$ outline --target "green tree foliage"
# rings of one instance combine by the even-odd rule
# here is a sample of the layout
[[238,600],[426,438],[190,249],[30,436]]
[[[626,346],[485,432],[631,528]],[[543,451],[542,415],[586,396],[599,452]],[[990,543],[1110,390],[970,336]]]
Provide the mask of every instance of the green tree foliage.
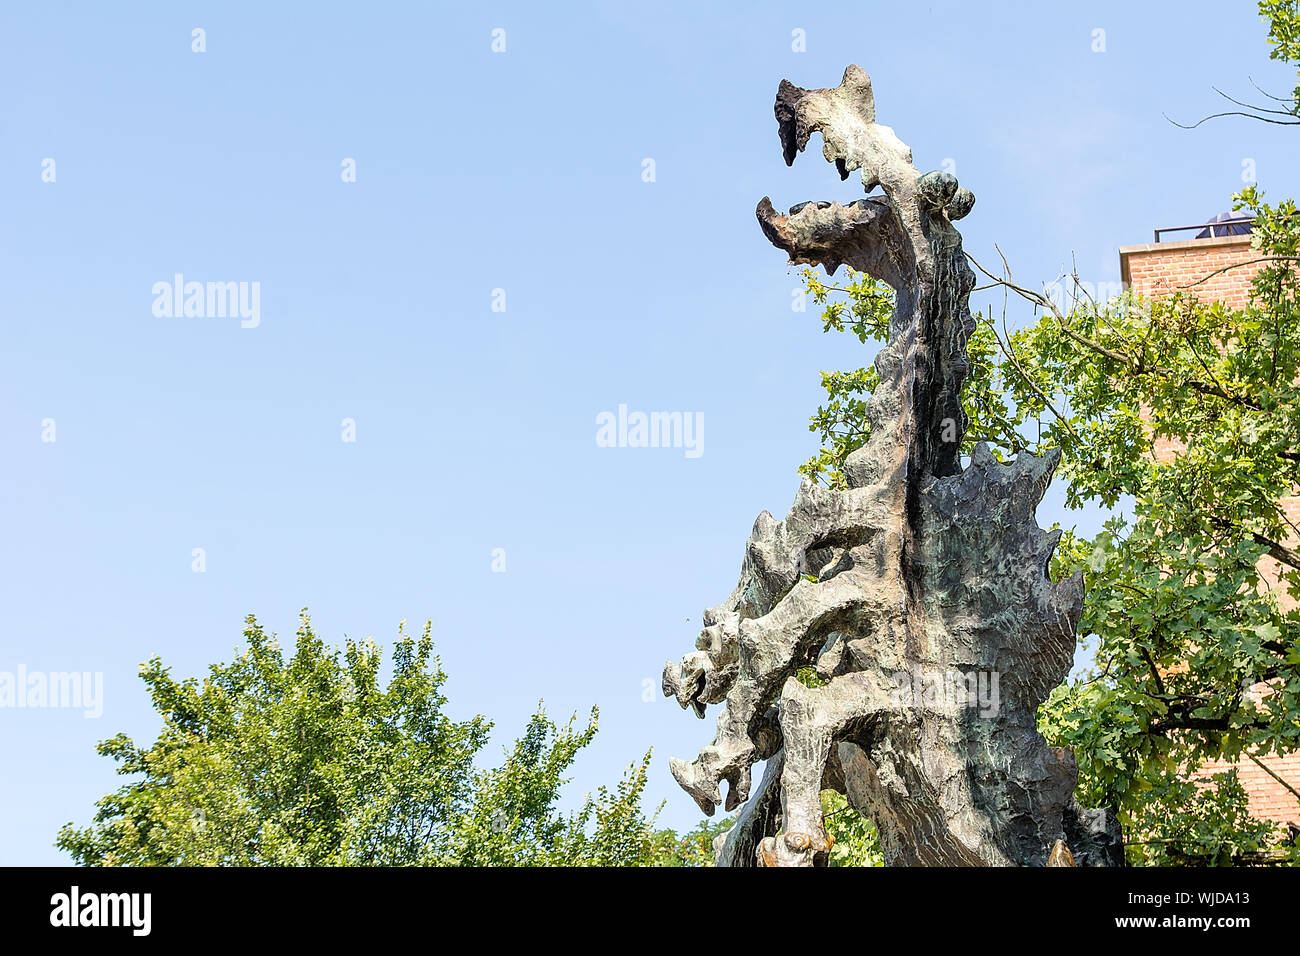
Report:
[[486,745],[492,725],[481,716],[457,722],[444,715],[444,672],[434,652],[428,623],[418,641],[399,630],[387,687],[380,684],[381,651],[371,642],[348,642],[342,651],[325,646],[303,614],[291,658],[250,616],[243,634],[246,647],[230,664],[213,665],[204,681],[176,681],[158,658],[143,665],[141,674],[164,726],[147,749],[120,735],[98,745],[132,781],[100,800],[91,827],[64,826],[56,844],[83,865],[528,865],[653,865],[676,859],[641,808],[649,754],[612,789],[602,787],[572,814],[555,809],[570,766],[597,731],[595,709],[586,725],[555,724],[540,708],[498,768],[476,770],[474,759]]
[[[1269,24],[1268,39],[1273,48],[1270,52],[1270,58],[1291,63],[1300,63],[1300,0],[1261,0],[1259,7],[1260,13]],[[1300,117],[1300,83],[1293,89],[1291,102],[1285,106],[1293,116]]]
[[842,794],[832,790],[826,790],[821,793],[823,815],[827,831],[834,841],[831,848],[829,862],[831,866],[856,867],[884,867],[884,862],[875,825],[856,811]]
[[674,867],[709,867],[714,865],[714,841],[729,830],[735,821],[735,817],[728,817],[713,821],[704,819],[692,830],[680,836],[670,829],[655,831],[655,854],[654,865]]

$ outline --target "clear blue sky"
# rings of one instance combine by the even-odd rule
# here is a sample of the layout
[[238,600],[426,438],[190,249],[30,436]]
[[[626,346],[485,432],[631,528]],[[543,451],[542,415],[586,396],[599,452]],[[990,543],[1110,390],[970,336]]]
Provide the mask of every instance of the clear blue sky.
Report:
[[[121,730],[148,741],[158,728],[136,669],[155,653],[184,676],[231,657],[248,612],[288,638],[304,605],[322,636],[392,639],[399,621],[432,618],[456,716],[484,712],[498,722],[492,756],[521,730],[539,697],[559,716],[601,705],[601,734],[577,764],[569,805],[655,746],[651,802],[667,799],[664,822],[689,827],[699,813],[666,773],[668,755],[692,757],[714,729],[659,697],[642,701],[643,682],[692,647],[701,612],[733,588],[747,531],[762,508],[783,516],[797,490],[796,466],[816,448],[806,420],[819,401],[818,370],[863,365],[872,353],[790,308],[797,276],[761,235],[752,210],[765,193],[781,208],[806,199],[860,197],[821,159],[818,139],[790,170],[782,162],[771,105],[779,80],[832,87],[852,61],[873,75],[880,121],[894,127],[925,171],[949,161],[979,201],[961,227],[972,254],[991,261],[998,242],[1023,284],[1048,282],[1073,261],[1090,282],[1118,281],[1117,246],[1150,241],[1152,227],[1197,222],[1227,208],[1249,158],[1271,197],[1295,193],[1296,132],[1234,119],[1180,131],[1160,115],[1189,120],[1222,107],[1209,87],[1289,89],[1295,77],[1267,59],[1266,32],[1251,2],[739,4],[602,2],[593,4],[121,4],[7,4],[0,13],[0,387],[0,670],[103,671],[104,716],[57,710],[0,710],[0,863],[61,863],[52,842],[61,823],[89,821],[94,800],[119,782],[93,744]],[[242,329],[237,318],[155,318],[152,287],[178,273],[191,280],[260,282],[260,325]],[[705,451],[597,447],[595,417],[618,408],[701,412]],[[1049,503],[1040,522],[1097,523]],[[206,53],[191,52],[192,28],[206,30]],[[341,182],[341,162],[356,159],[357,183]],[[356,420],[356,443],[341,441],[341,419]],[[506,549],[506,573],[492,573],[492,549]],[[42,420],[55,419],[57,441],[41,442]],[[206,550],[206,572],[191,571],[193,548]],[[506,53],[491,52],[496,27],[506,29]],[[41,181],[43,159],[55,159],[56,182]],[[793,29],[806,31],[806,52],[791,51]],[[495,288],[506,289],[506,312],[491,311]],[[642,181],[643,159],[655,160],[655,182]]]

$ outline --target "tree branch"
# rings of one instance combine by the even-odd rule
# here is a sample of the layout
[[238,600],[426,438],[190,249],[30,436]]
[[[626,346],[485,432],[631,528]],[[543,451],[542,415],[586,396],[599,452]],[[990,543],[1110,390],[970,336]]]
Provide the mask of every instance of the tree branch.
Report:
[[1191,125],[1178,123],[1166,114],[1162,113],[1165,119],[1174,125],[1184,129],[1194,129],[1211,119],[1232,116],[1242,116],[1262,122],[1278,125],[1300,125],[1300,119],[1288,121],[1272,119],[1252,113],[1239,111],[1227,111],[1209,115]]
[[1247,753],[1248,757],[1278,783],[1299,800],[1300,800],[1300,791],[1298,791],[1257,757],[1253,754]]
[[1278,261],[1300,261],[1300,256],[1275,255],[1277,256],[1267,256],[1236,262],[1211,272],[1195,282],[1176,287],[1180,290],[1189,289],[1201,284],[1218,275],[1239,267],[1263,262]]

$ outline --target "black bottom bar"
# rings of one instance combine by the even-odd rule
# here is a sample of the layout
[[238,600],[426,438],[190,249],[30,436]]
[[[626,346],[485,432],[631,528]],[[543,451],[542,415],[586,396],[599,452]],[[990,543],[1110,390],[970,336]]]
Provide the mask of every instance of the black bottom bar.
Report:
[[1292,932],[1300,882],[1295,869],[947,870],[827,870],[802,874],[752,870],[630,870],[188,869],[118,870],[11,868],[4,871],[5,942],[34,937],[77,936],[80,943],[209,938],[339,943],[353,938],[370,944],[428,933],[430,944],[459,930],[480,941],[538,940],[538,932],[567,934],[570,942],[621,945],[634,938],[648,941],[672,924],[693,938],[719,940],[719,931],[739,939],[774,929],[770,921],[811,932],[810,941],[833,929],[840,906],[845,920],[885,921],[919,939],[971,936],[970,943],[1037,939],[1035,933],[1066,932],[1081,944],[1102,933],[1153,938],[1194,933],[1225,942],[1259,930],[1271,933]]

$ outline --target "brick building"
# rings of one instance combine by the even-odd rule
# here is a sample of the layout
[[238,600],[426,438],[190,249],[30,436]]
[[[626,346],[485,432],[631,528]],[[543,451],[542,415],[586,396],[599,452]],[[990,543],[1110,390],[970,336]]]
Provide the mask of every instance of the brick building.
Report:
[[[1205,301],[1220,301],[1235,309],[1247,305],[1250,283],[1261,264],[1249,263],[1253,256],[1248,225],[1228,220],[1227,224],[1200,227],[1197,238],[1160,242],[1162,232],[1184,230],[1158,230],[1153,243],[1120,248],[1121,277],[1125,287],[1151,298],[1182,289]],[[1234,765],[1223,760],[1207,766],[1205,773],[1222,772],[1235,767],[1248,796],[1251,815],[1300,828],[1300,801],[1276,777],[1300,791],[1300,752],[1279,759],[1275,754],[1263,760],[1263,768],[1247,757]],[[1167,461],[1181,450],[1180,444],[1160,438],[1153,449],[1156,460]],[[1294,522],[1300,525],[1300,495],[1283,499],[1282,505]],[[1276,579],[1276,564],[1266,559],[1262,564],[1265,576]],[[1285,610],[1296,604],[1285,592],[1280,602]],[[1268,692],[1262,684],[1254,692]]]

